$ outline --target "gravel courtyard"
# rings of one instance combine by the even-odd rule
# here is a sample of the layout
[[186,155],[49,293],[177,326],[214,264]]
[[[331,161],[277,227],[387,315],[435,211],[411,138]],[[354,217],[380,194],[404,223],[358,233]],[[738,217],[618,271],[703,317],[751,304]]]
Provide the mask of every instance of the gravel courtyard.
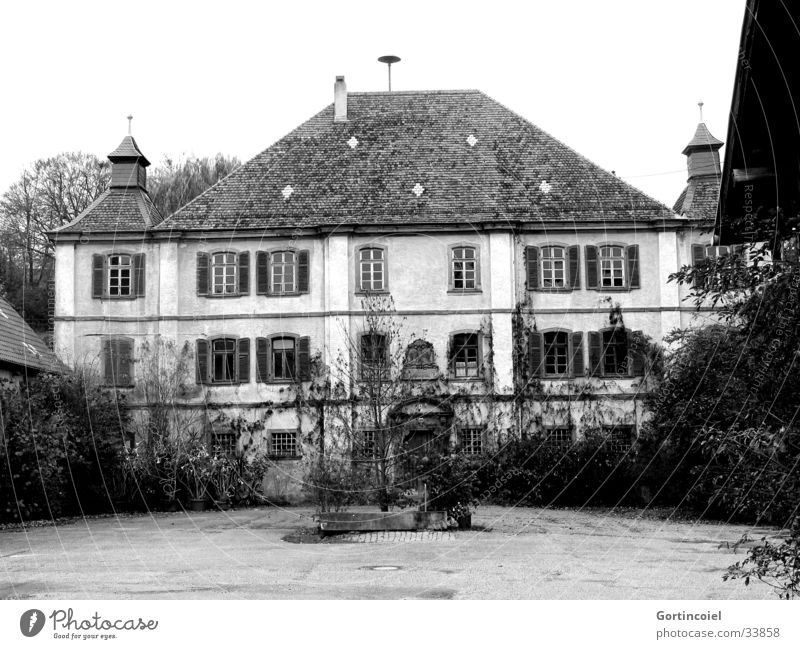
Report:
[[467,532],[402,534],[383,534],[310,543],[289,542],[283,539],[313,541],[311,508],[259,508],[227,512],[161,513],[79,520],[62,525],[0,531],[0,599],[234,598],[249,599],[402,599],[750,599],[775,597],[770,589],[757,582],[746,588],[740,580],[723,582],[724,568],[745,556],[741,548],[735,555],[729,547],[748,529],[756,539],[773,531],[730,525],[668,520],[633,510],[619,512],[480,507],[472,520],[480,529]]

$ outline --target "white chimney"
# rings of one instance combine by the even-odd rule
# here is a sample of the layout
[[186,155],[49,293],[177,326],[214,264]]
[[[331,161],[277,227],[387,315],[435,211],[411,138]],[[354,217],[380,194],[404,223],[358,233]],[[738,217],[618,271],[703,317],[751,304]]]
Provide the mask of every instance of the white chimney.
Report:
[[336,79],[334,89],[334,122],[347,122],[347,90],[344,76],[336,76]]

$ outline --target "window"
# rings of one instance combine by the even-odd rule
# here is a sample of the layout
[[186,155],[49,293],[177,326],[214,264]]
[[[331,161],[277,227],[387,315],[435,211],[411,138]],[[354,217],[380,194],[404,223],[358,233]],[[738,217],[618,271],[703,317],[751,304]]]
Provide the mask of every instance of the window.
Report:
[[108,259],[108,295],[111,297],[126,297],[131,295],[132,289],[132,261],[130,255],[111,255]]
[[615,453],[625,454],[629,451],[632,445],[635,434],[635,427],[630,425],[617,425],[615,426],[603,426],[603,433],[606,439],[605,444],[608,449]]
[[256,274],[257,294],[261,295],[284,296],[290,296],[309,292],[309,262],[310,254],[308,250],[279,250],[274,252],[260,251],[256,252]]
[[586,262],[587,288],[597,290],[624,290],[640,288],[639,269],[639,258],[638,245],[605,244],[598,246],[585,246]]
[[355,451],[356,457],[366,460],[373,459],[377,456],[376,434],[376,430],[362,430]]
[[212,256],[212,293],[216,295],[227,294],[234,294],[238,292],[237,279],[237,254],[230,252],[216,253]]
[[212,380],[215,382],[234,382],[236,377],[236,339],[217,339],[212,342],[212,360],[213,366]]
[[584,375],[583,338],[583,332],[560,331],[532,332],[528,334],[530,370],[530,376],[534,377],[555,378],[565,378]]
[[562,247],[552,246],[542,247],[541,253],[542,275],[542,286],[545,288],[563,288],[566,284],[566,268],[565,249]]
[[600,267],[600,284],[602,288],[611,287],[625,287],[625,260],[624,249],[620,246],[604,246],[599,249],[600,253],[599,257]]
[[305,336],[297,336],[293,334],[281,334],[266,338],[256,338],[256,359],[257,381],[262,383],[273,382],[282,382],[307,381],[311,379],[310,338]]
[[546,429],[545,430],[544,447],[554,449],[565,450],[571,447],[572,443],[572,430],[568,427],[555,427]]
[[127,431],[123,433],[124,440],[123,445],[126,451],[130,453],[134,452],[136,449],[136,435],[135,431]]
[[471,246],[455,246],[451,248],[451,289],[464,291],[471,290],[477,290],[479,287],[479,277],[478,256],[476,248]]
[[451,340],[450,359],[450,367],[451,375],[456,378],[478,378],[480,374],[479,351],[479,339],[477,333],[454,334]]
[[299,457],[297,441],[297,435],[296,431],[272,431],[270,438],[270,455],[277,458],[284,457]]
[[250,375],[250,338],[237,338],[226,336],[209,339],[200,339],[196,341],[196,364],[197,382],[203,384],[223,384],[248,383]]
[[232,457],[236,455],[237,447],[237,433],[230,431],[225,431],[223,432],[212,432],[212,449],[216,454]]
[[272,360],[273,378],[276,380],[286,380],[290,381],[294,380],[296,369],[295,338],[287,337],[277,337],[272,339]]
[[203,296],[228,297],[249,294],[249,252],[220,251],[212,253],[201,252],[197,253],[197,294]]
[[92,262],[92,279],[91,283],[92,297],[99,299],[130,299],[145,296],[145,254],[139,254],[115,253],[107,255],[93,255]]
[[368,248],[363,248],[359,250],[359,265],[358,269],[359,285],[361,291],[382,291],[386,288],[385,265],[385,251],[383,248],[372,247]]
[[458,430],[458,443],[464,453],[468,455],[480,455],[483,451],[483,430],[480,428],[462,428]]
[[290,251],[284,252],[276,252],[271,255],[271,263],[272,267],[271,278],[271,292],[274,294],[294,293],[296,291],[295,258],[295,253]]
[[568,373],[569,363],[569,338],[567,332],[550,332],[544,333],[544,342],[545,362],[544,372],[548,375],[558,375]]
[[389,366],[388,345],[388,340],[385,335],[378,333],[368,333],[361,336],[361,362],[362,378],[368,379],[377,376],[385,377],[388,373]]
[[133,376],[133,340],[129,338],[105,338],[102,342],[103,367],[104,381],[106,385],[118,387],[132,387],[134,383]]
[[602,354],[603,372],[606,375],[628,375],[628,350],[627,331],[619,329],[614,329],[602,332],[602,338],[603,350]]

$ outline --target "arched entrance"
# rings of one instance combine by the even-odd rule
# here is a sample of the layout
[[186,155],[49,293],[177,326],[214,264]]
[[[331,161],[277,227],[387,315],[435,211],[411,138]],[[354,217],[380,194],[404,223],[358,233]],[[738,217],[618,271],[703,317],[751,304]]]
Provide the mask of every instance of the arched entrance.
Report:
[[415,470],[422,458],[433,452],[444,451],[449,447],[453,418],[453,411],[449,406],[438,400],[427,398],[404,401],[396,407],[391,415],[392,427],[402,427],[404,431],[403,442],[403,461],[398,464],[405,476],[408,486],[417,486]]

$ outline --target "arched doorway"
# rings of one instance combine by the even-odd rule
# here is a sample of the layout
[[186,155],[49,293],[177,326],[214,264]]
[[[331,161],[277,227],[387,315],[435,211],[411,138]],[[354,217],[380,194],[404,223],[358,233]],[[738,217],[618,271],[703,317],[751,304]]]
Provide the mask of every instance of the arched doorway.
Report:
[[434,399],[422,398],[403,402],[396,407],[391,415],[392,427],[402,427],[404,431],[402,452],[404,460],[398,463],[404,475],[404,482],[410,487],[419,488],[417,471],[420,461],[430,453],[444,451],[450,446],[453,417],[453,411],[448,405]]

